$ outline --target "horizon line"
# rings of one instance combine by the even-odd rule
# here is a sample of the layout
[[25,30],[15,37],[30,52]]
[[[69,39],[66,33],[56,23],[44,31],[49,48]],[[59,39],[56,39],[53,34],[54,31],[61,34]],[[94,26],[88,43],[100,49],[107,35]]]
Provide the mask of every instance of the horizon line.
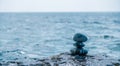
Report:
[[111,13],[120,12],[120,11],[0,11],[0,13]]

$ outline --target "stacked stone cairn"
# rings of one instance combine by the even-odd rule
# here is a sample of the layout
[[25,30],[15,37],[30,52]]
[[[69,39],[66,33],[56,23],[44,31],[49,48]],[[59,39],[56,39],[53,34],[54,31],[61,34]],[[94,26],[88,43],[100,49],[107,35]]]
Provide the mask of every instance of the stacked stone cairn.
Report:
[[74,43],[75,48],[71,50],[71,55],[78,56],[87,56],[85,55],[89,52],[82,47],[86,46],[82,43],[88,40],[86,36],[80,33],[76,33],[73,38],[73,40],[77,43]]

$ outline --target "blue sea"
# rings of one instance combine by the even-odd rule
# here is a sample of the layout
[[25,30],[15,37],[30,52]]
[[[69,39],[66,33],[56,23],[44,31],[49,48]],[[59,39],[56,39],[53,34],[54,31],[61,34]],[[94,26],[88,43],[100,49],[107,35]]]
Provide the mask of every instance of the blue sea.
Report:
[[79,13],[56,13],[41,13],[38,12],[34,13],[0,13],[0,62],[5,61],[11,61],[15,60],[20,61],[25,61],[25,58],[29,59],[34,58],[40,58],[47,57],[59,54],[59,53],[68,52],[70,51],[70,49],[74,48],[73,43],[76,43],[73,41],[73,37],[75,33],[81,33],[87,36],[88,37],[88,41],[84,42],[85,46],[85,50],[86,48],[89,52],[88,54],[92,55],[93,54],[101,54],[99,53],[106,54],[112,57],[113,58],[120,59],[120,13],[115,12],[104,13],[106,12],[100,13],[87,13],[83,12]]

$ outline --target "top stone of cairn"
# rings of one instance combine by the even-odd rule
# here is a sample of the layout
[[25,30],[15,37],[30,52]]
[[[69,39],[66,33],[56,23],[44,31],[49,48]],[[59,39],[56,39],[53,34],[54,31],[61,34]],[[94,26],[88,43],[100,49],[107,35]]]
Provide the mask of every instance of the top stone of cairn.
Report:
[[76,33],[73,38],[74,41],[79,42],[84,42],[88,40],[88,38],[84,35],[80,33]]

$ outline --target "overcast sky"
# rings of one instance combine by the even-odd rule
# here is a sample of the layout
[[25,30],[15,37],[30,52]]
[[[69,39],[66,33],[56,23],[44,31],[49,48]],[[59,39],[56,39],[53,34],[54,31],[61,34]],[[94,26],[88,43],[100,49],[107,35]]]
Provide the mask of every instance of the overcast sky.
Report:
[[0,0],[0,12],[92,12],[90,11],[97,12],[95,11],[99,12],[103,11],[102,12],[106,11],[104,12],[109,11],[119,11],[120,13],[120,0]]

